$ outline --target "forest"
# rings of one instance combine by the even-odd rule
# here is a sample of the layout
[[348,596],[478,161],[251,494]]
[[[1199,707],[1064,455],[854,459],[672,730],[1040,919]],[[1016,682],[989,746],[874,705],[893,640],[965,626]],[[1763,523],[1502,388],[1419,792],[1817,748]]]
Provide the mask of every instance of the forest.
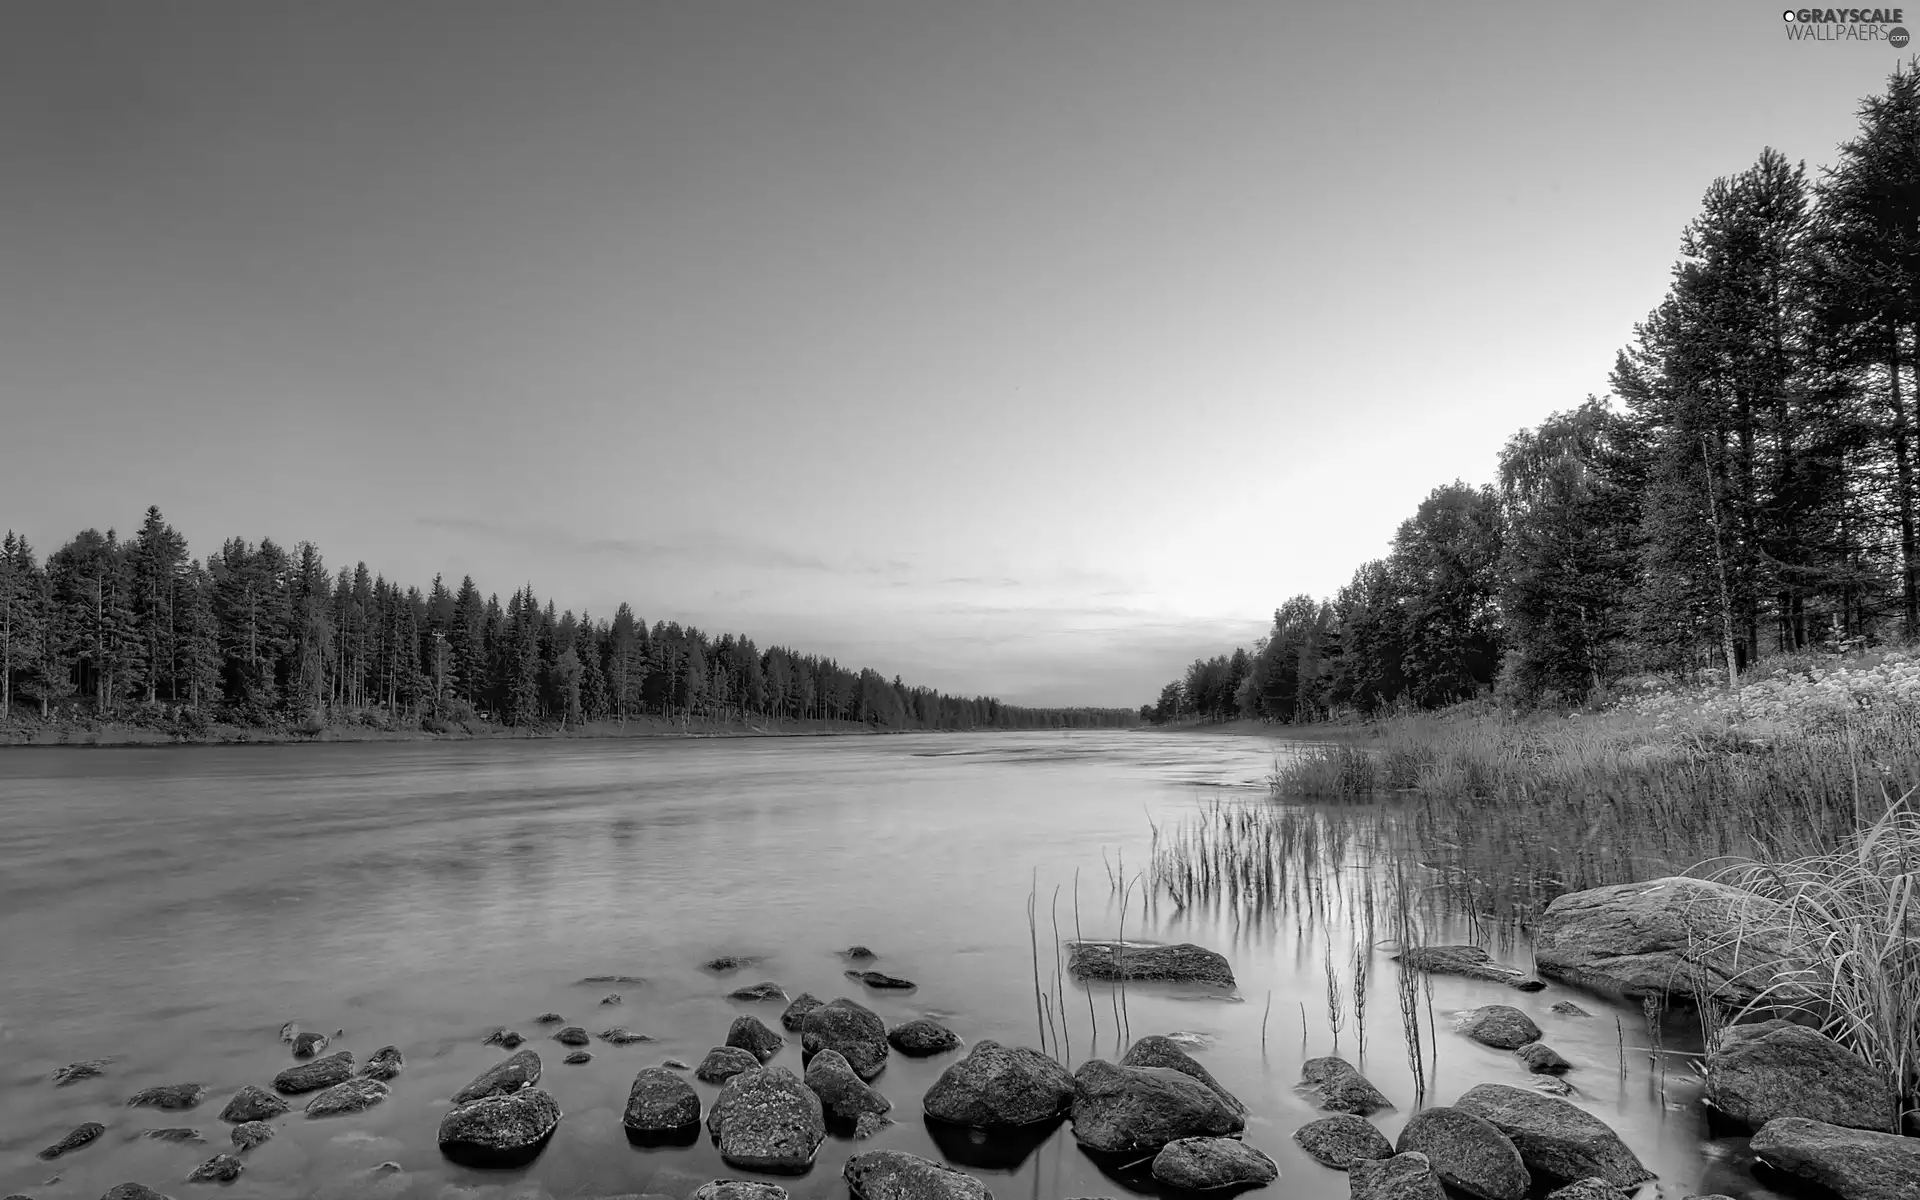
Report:
[[316,733],[331,723],[360,721],[440,732],[477,719],[519,728],[565,727],[631,717],[830,721],[887,730],[1050,729],[1137,725],[1138,714],[1128,709],[1019,707],[988,697],[954,697],[781,646],[760,650],[750,638],[661,622],[650,627],[623,602],[608,620],[558,611],[527,587],[506,599],[481,594],[470,576],[451,588],[437,576],[425,591],[371,574],[365,563],[332,572],[315,545],[228,539],[217,553],[199,561],[157,508],[150,508],[133,538],[84,530],[40,562],[28,540],[10,531],[0,545],[0,719],[168,719],[189,734],[213,721]]
[[1492,484],[1438,486],[1398,528],[1386,557],[1362,564],[1330,600],[1299,594],[1276,610],[1270,632],[1253,647],[1196,661],[1140,713],[1149,722],[1240,717],[1288,722],[1443,705],[1489,693],[1514,706],[1576,705],[1604,698],[1623,678],[1712,672],[1736,687],[1740,673],[1770,656],[1920,637],[1920,534],[1916,506],[1920,361],[1920,57],[1859,106],[1859,129],[1816,178],[1769,147],[1740,175],[1715,179],[1682,236],[1668,292],[1617,355],[1608,395],[1555,414],[1505,443]]

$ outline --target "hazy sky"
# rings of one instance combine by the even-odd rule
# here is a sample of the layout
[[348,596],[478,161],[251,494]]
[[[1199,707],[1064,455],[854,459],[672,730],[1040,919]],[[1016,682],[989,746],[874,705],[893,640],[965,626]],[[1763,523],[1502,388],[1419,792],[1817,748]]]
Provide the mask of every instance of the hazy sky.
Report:
[[743,631],[944,688],[1041,703],[1142,704],[1190,658],[1253,641],[1287,595],[1335,590],[1436,484],[1487,481],[1506,436],[1605,387],[1613,355],[1662,295],[1683,227],[1712,178],[1748,167],[1765,145],[1825,165],[1901,56],[1884,43],[1789,43],[1776,2],[1621,4],[838,1],[91,5],[9,3],[0,42],[0,519],[49,551],[84,526],[131,528],[156,503],[202,555],[228,536],[317,541],[329,560],[425,585],[437,571],[504,594],[527,582],[562,606]]

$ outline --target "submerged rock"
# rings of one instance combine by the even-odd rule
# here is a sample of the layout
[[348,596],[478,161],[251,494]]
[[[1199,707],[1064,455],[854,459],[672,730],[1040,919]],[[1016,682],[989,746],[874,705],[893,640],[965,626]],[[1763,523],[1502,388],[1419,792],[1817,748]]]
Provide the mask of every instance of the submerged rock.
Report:
[[1307,1060],[1302,1067],[1302,1089],[1316,1094],[1321,1109],[1365,1116],[1394,1105],[1351,1064],[1336,1055]]
[[1515,1051],[1515,1055],[1533,1074],[1555,1074],[1562,1073],[1572,1068],[1572,1063],[1543,1043],[1535,1041],[1521,1046]]
[[135,1181],[116,1185],[103,1194],[100,1200],[169,1200],[169,1198]]
[[1173,1187],[1196,1191],[1264,1185],[1278,1178],[1278,1167],[1269,1156],[1239,1140],[1230,1138],[1188,1138],[1171,1142],[1161,1149],[1152,1162],[1151,1173],[1156,1180]]
[[957,1048],[961,1043],[959,1037],[946,1027],[930,1019],[920,1018],[897,1025],[888,1031],[887,1040],[897,1050],[911,1057],[927,1057]]
[[543,1066],[536,1051],[525,1049],[517,1052],[507,1059],[488,1069],[455,1094],[453,1100],[454,1105],[463,1105],[486,1097],[511,1094],[539,1083]]
[[603,996],[599,1002],[602,1006],[612,1005],[620,1005],[623,1001],[622,996],[616,992]]
[[398,1076],[404,1069],[404,1059],[397,1047],[389,1045],[378,1049],[360,1069],[361,1075],[384,1082],[389,1082]]
[[722,1160],[737,1168],[778,1173],[794,1173],[806,1169],[825,1136],[824,1114],[820,1100],[797,1076],[782,1067],[754,1067],[727,1080],[707,1117],[708,1130],[717,1138]]
[[51,1160],[90,1144],[101,1136],[105,1130],[105,1126],[97,1122],[86,1122],[77,1126],[57,1141],[38,1152],[37,1157],[43,1160]]
[[1391,1158],[1395,1152],[1393,1145],[1377,1127],[1362,1117],[1346,1113],[1338,1113],[1308,1123],[1295,1131],[1293,1138],[1307,1154],[1325,1166],[1347,1171],[1355,1161]]
[[923,1096],[923,1109],[930,1117],[956,1125],[986,1129],[1014,1128],[1053,1120],[1071,1108],[1075,1079],[1058,1062],[1028,1047],[1008,1047],[988,1038],[976,1043],[965,1056],[949,1066]]
[[569,1053],[564,1057],[563,1062],[570,1065],[583,1065],[591,1062],[593,1057],[591,1053],[583,1050],[577,1050]]
[[276,1128],[269,1121],[255,1120],[236,1125],[231,1132],[231,1141],[242,1153],[271,1139],[276,1134]]
[[1383,1160],[1364,1160],[1354,1163],[1349,1172],[1350,1200],[1447,1200],[1444,1188],[1425,1156],[1417,1152],[1405,1152]]
[[765,981],[734,990],[727,995],[729,999],[746,1002],[783,1001],[787,999],[786,993],[778,984],[770,981]]
[[441,1151],[457,1161],[480,1163],[516,1162],[537,1151],[553,1133],[563,1115],[552,1094],[531,1085],[508,1094],[492,1094],[454,1108],[443,1117],[437,1134]]
[[316,1091],[344,1082],[353,1076],[354,1058],[350,1051],[340,1052],[287,1069],[275,1077],[273,1085],[278,1092],[289,1095]]
[[1487,1120],[1455,1107],[1434,1107],[1417,1112],[1402,1129],[1395,1146],[1397,1153],[1418,1152],[1426,1156],[1432,1169],[1442,1182],[1479,1200],[1525,1200],[1531,1185],[1531,1176],[1517,1147],[1508,1136]]
[[615,1045],[626,1045],[655,1040],[648,1035],[635,1033],[623,1027],[615,1027],[602,1031],[599,1035],[602,1040]]
[[807,1014],[825,1003],[811,993],[804,992],[792,1001],[780,1015],[781,1025],[790,1032],[799,1032]]
[[1074,1074],[1070,1118],[1076,1140],[1098,1151],[1137,1153],[1156,1152],[1170,1142],[1193,1137],[1218,1137],[1243,1131],[1246,1120],[1203,1083],[1179,1071],[1157,1067],[1126,1067],[1095,1059],[1084,1062]]
[[722,1083],[738,1074],[761,1065],[760,1060],[750,1052],[736,1047],[712,1047],[706,1056],[695,1070],[695,1077],[703,1082],[714,1084]]
[[1481,948],[1468,945],[1441,945],[1409,948],[1393,958],[1410,968],[1427,973],[1458,976],[1481,981],[1497,983],[1528,992],[1543,990],[1546,985],[1525,971],[1499,963]]
[[321,1091],[308,1102],[304,1110],[309,1117],[319,1117],[363,1111],[381,1102],[391,1093],[389,1087],[380,1080],[363,1076],[346,1081]]
[[189,1182],[211,1182],[226,1183],[238,1178],[244,1167],[243,1161],[233,1154],[222,1152],[197,1166],[188,1177]]
[[677,1070],[691,1070],[690,1064],[676,1058],[667,1058],[662,1061],[661,1067]]
[[562,1029],[553,1036],[553,1040],[567,1046],[584,1046],[590,1044],[591,1038],[588,1032],[580,1026],[569,1026]]
[[1551,1011],[1560,1015],[1579,1017],[1589,1017],[1593,1015],[1576,1003],[1569,1001],[1558,1001],[1551,1006]]
[[1247,1107],[1214,1078],[1208,1070],[1171,1039],[1161,1035],[1148,1035],[1136,1041],[1120,1060],[1120,1065],[1134,1067],[1163,1067],[1179,1071],[1205,1084],[1230,1108],[1244,1117],[1248,1112]]
[[807,1064],[803,1081],[820,1099],[825,1117],[829,1123],[845,1129],[852,1127],[863,1114],[886,1114],[892,1107],[891,1102],[859,1078],[842,1055],[832,1050],[822,1050]]
[[1803,1117],[1778,1117],[1766,1123],[1752,1136],[1750,1150],[1770,1167],[1797,1180],[1815,1184],[1849,1200],[1909,1200],[1920,1195],[1920,1139],[1879,1132],[1851,1129]]
[[840,956],[847,961],[866,961],[878,957],[875,953],[864,945],[854,945],[840,952]]
[[632,1083],[623,1116],[624,1127],[642,1135],[670,1133],[698,1124],[701,1116],[701,1102],[694,1088],[683,1079],[664,1068],[654,1067],[640,1070]]
[[789,1200],[789,1194],[785,1188],[766,1182],[735,1180],[714,1180],[698,1188],[688,1200]]
[[775,1033],[756,1017],[743,1014],[732,1021],[724,1045],[748,1051],[761,1064],[776,1055],[786,1040]]
[[303,1032],[296,1034],[292,1040],[292,1055],[297,1058],[312,1058],[327,1046],[331,1040],[326,1034],[315,1032]]
[[1171,945],[1122,944],[1114,942],[1081,941],[1069,943],[1068,972],[1077,979],[1165,981],[1197,983],[1230,988],[1236,984],[1228,961],[1218,953],[1190,943]]
[[630,986],[639,986],[645,983],[644,979],[628,975],[595,975],[581,978],[577,983],[581,985],[597,985],[616,984]]
[[865,1140],[876,1136],[885,1129],[896,1123],[890,1116],[870,1112],[861,1114],[855,1123],[854,1130],[854,1140]]
[[496,1027],[487,1034],[483,1040],[483,1045],[498,1045],[510,1050],[515,1049],[523,1044],[527,1040],[517,1032],[501,1027]]
[[885,1027],[878,1015],[856,1002],[844,997],[838,998],[809,1012],[802,1023],[802,1048],[805,1055],[810,1056],[823,1049],[833,1049],[843,1055],[862,1080],[870,1082],[885,1066],[888,1050]]
[[980,1179],[928,1159],[900,1151],[876,1150],[853,1155],[843,1169],[843,1178],[856,1200],[992,1200],[991,1191]]
[[1835,1125],[1883,1131],[1893,1128],[1894,1101],[1885,1080],[1850,1050],[1817,1031],[1783,1020],[1770,1020],[1759,1024],[1730,1026],[1723,1029],[1707,1058],[1707,1101],[1734,1119],[1756,1128],[1777,1117],[1803,1117]]
[[848,977],[858,980],[870,988],[885,990],[913,990],[917,985],[911,981],[873,970],[859,971],[850,970],[843,973]]
[[140,1136],[150,1140],[163,1141],[179,1144],[204,1142],[204,1139],[198,1129],[189,1127],[168,1127],[146,1130]]
[[233,1096],[219,1115],[220,1119],[232,1123],[241,1123],[264,1120],[289,1112],[290,1106],[287,1101],[271,1092],[253,1085],[245,1085]]
[[66,1086],[90,1078],[102,1075],[112,1060],[107,1058],[78,1061],[59,1068],[53,1073],[52,1078],[56,1086]]
[[535,1019],[537,1024],[546,1025],[559,1024],[563,1024],[565,1019],[562,1015],[552,1012],[548,1012],[542,1014]]
[[208,1092],[207,1086],[197,1083],[182,1083],[147,1088],[138,1092],[125,1103],[131,1107],[150,1107],[172,1111],[189,1109],[198,1105]]
[[1470,1011],[1462,1016],[1459,1030],[1471,1039],[1495,1048],[1513,1050],[1539,1040],[1542,1033],[1528,1015],[1508,1005],[1488,1005]]
[[760,955],[720,955],[702,964],[704,969],[717,973],[725,973],[757,965],[764,960]]
[[1505,1084],[1480,1084],[1468,1090],[1454,1107],[1490,1122],[1512,1141],[1529,1171],[1548,1180],[1569,1182],[1592,1176],[1627,1189],[1654,1177],[1607,1124],[1569,1102]]

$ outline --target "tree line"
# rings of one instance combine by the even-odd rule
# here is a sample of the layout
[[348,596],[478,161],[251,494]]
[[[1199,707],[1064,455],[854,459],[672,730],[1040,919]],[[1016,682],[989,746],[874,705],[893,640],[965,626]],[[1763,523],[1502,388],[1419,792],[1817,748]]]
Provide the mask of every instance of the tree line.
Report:
[[331,572],[315,545],[230,539],[202,561],[154,506],[131,539],[85,530],[40,562],[28,540],[10,531],[0,543],[0,719],[21,703],[45,717],[82,711],[104,717],[165,708],[178,715],[250,725],[320,725],[347,715],[370,714],[433,728],[478,717],[521,727],[640,717],[845,721],[883,729],[1037,729],[1103,727],[1138,723],[1128,709],[1021,707],[989,697],[952,696],[780,646],[760,650],[750,638],[661,621],[650,627],[623,602],[608,620],[561,611],[527,586],[505,600],[483,595],[469,576],[452,588],[437,576],[425,591],[372,574],[364,563]]
[[1920,518],[1915,511],[1920,397],[1920,57],[1859,106],[1860,129],[1816,180],[1770,147],[1743,173],[1714,180],[1682,237],[1668,292],[1616,357],[1610,393],[1516,433],[1500,452],[1495,482],[1477,488],[1458,481],[1434,490],[1398,529],[1387,557],[1364,564],[1330,600],[1297,595],[1276,611],[1269,633],[1251,649],[1196,661],[1141,711],[1144,719],[1244,716],[1291,721],[1347,710],[1438,706],[1493,690],[1518,703],[1582,702],[1628,675],[1711,669],[1737,685],[1738,673],[1767,655],[1920,634]]

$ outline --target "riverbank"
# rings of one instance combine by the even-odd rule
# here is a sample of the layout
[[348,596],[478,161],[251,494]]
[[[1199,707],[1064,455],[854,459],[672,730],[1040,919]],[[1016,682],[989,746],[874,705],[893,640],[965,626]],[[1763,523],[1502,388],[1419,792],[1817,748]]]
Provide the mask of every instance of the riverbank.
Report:
[[157,714],[134,720],[55,719],[0,722],[0,746],[102,746],[282,744],[559,739],[706,738],[854,736],[885,732],[860,723],[820,720],[739,720],[708,718],[677,720],[649,716],[620,721],[599,721],[560,726],[511,727],[476,719],[445,723],[438,731],[365,719],[298,725],[244,725],[214,721],[204,722]]

